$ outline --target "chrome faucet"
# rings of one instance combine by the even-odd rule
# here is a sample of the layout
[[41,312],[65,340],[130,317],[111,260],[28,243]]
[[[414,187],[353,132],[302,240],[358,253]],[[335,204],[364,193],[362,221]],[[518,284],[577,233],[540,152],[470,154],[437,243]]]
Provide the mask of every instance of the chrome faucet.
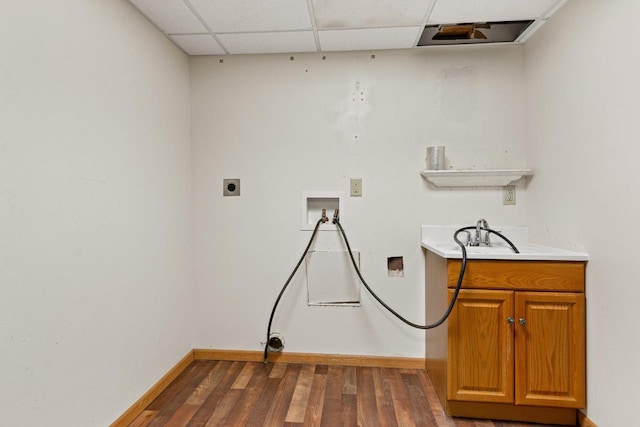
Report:
[[[475,237],[469,240],[469,246],[479,246],[481,245],[490,246],[490,233],[486,229],[490,228],[486,219],[482,218],[477,221]],[[485,229],[484,237],[483,239],[481,231]]]

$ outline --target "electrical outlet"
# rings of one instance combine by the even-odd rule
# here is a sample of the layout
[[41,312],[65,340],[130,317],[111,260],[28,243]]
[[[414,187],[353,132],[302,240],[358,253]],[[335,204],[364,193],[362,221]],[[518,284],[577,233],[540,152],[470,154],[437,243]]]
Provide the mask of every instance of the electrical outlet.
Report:
[[360,178],[351,178],[350,181],[350,195],[353,197],[361,197],[362,195],[362,179]]
[[515,205],[516,203],[516,186],[512,185],[504,187],[503,192],[503,205]]

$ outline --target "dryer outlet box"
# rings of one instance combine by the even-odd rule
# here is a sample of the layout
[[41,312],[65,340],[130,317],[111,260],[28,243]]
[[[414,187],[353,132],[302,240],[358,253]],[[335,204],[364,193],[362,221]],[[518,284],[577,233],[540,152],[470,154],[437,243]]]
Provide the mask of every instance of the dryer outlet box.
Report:
[[240,179],[223,179],[223,196],[240,196]]

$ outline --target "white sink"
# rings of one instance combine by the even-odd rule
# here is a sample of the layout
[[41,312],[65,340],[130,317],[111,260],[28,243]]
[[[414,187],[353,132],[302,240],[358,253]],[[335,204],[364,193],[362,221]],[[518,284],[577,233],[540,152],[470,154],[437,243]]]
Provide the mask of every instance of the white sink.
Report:
[[[498,254],[515,253],[510,246],[493,245],[489,247],[485,246],[465,246],[467,254]],[[453,251],[461,252],[460,246],[454,243],[449,249]],[[520,247],[516,246],[521,253],[522,253],[522,249]]]
[[[588,261],[588,254],[550,247],[532,244],[528,242],[527,227],[498,226],[490,228],[500,230],[502,234],[514,243],[520,253],[515,253],[510,246],[496,235],[491,235],[492,246],[466,246],[468,259],[491,259],[514,260],[547,260],[570,261]],[[461,259],[462,255],[461,248],[453,239],[453,233],[462,226],[422,226],[422,237],[421,246],[434,253],[445,258]]]

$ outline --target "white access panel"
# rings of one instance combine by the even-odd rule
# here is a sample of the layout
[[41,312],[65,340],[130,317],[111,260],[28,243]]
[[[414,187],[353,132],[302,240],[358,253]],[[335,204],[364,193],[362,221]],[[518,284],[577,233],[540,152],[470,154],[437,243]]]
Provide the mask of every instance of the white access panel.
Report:
[[[347,251],[310,251],[305,259],[305,268],[309,305],[325,305],[360,306],[360,282]],[[354,257],[359,268],[359,252],[353,251]]]

